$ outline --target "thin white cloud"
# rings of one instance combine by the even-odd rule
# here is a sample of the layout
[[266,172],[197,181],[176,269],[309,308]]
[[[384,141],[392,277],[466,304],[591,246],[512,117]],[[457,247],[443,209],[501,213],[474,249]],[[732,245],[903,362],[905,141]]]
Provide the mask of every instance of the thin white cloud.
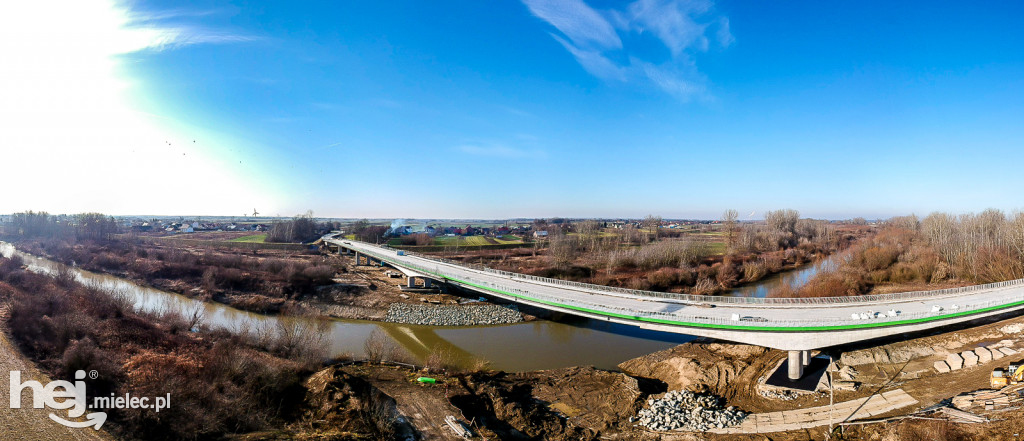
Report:
[[581,0],[523,0],[526,5],[534,15],[554,26],[573,42],[575,46],[591,49],[614,49],[622,47],[622,43],[611,24],[596,11],[588,6]]
[[628,6],[628,12],[630,19],[629,24],[632,29],[641,32],[650,29],[669,48],[673,55],[677,55],[687,48],[695,48],[699,50],[707,50],[707,39],[704,34],[707,25],[698,23],[694,20],[694,16],[706,13],[710,7],[710,2],[698,0],[692,1],[668,0],[639,0]]
[[626,69],[618,65],[603,55],[600,51],[579,49],[569,42],[555,35],[552,35],[554,39],[560,43],[573,55],[583,68],[593,75],[603,79],[611,80],[626,81],[627,77]]
[[660,89],[684,101],[696,96],[704,96],[706,92],[705,80],[695,69],[692,64],[675,63],[667,65],[657,65],[633,58],[633,64],[637,66],[650,81]]
[[[712,2],[708,0],[636,0],[621,10],[596,11],[579,0],[566,1],[522,0],[532,13],[555,27],[561,34],[551,33],[552,37],[567,50],[588,73],[606,81],[647,84],[658,88],[681,100],[707,96],[706,78],[699,73],[694,62],[694,54],[709,50],[709,32],[715,33],[712,37],[722,47],[728,47],[734,40],[729,28],[728,18],[714,16]],[[634,53],[650,54],[658,51],[630,51],[631,37],[651,33],[670,53],[666,61],[640,57]],[[634,39],[639,44],[644,44],[642,39]]]
[[730,20],[726,17],[722,17],[719,21],[719,25],[717,33],[717,37],[719,44],[723,47],[729,47],[735,40],[734,36],[731,34],[730,27]]

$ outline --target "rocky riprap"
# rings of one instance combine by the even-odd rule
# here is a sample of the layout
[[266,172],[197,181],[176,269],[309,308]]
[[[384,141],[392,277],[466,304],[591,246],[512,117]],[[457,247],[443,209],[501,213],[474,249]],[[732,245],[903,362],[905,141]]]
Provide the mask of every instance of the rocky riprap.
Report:
[[767,390],[763,389],[759,390],[759,394],[765,398],[781,400],[786,401],[791,401],[797,398],[797,394],[789,390]]
[[730,427],[738,424],[746,417],[746,413],[732,407],[722,408],[722,399],[711,395],[700,395],[687,391],[670,391],[663,397],[659,399],[648,399],[648,408],[640,410],[637,420],[642,426],[654,431],[705,431],[709,429]]
[[449,305],[426,305],[397,303],[390,306],[384,320],[388,322],[411,324],[439,326],[462,326],[508,324],[522,322],[523,318],[514,305],[505,306],[492,304],[463,306]]

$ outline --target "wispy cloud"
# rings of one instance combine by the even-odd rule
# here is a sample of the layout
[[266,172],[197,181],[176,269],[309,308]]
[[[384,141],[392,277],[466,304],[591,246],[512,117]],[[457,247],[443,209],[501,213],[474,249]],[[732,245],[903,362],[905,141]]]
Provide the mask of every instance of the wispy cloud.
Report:
[[718,43],[723,47],[729,47],[735,40],[730,30],[730,23],[728,17],[722,17],[719,21],[719,25],[717,33]]
[[512,159],[533,158],[545,157],[545,153],[541,150],[530,150],[500,145],[491,145],[465,144],[457,147],[458,150],[469,155]]
[[[706,96],[706,80],[695,67],[694,54],[709,50],[710,42],[708,34],[714,31],[713,40],[724,49],[735,41],[729,29],[729,18],[716,16],[712,2],[708,0],[636,0],[621,10],[597,11],[580,0],[561,1],[553,0],[522,0],[532,13],[559,31],[550,35],[567,50],[588,73],[607,81],[650,84],[684,101],[696,97]],[[664,60],[640,58],[636,53],[648,54],[656,51],[630,51],[631,43],[644,45],[644,40],[636,37],[647,33],[652,34],[670,55]]]
[[191,19],[216,14],[214,10],[199,10],[177,9],[146,11],[121,9],[115,19],[125,42],[122,52],[133,52],[146,49],[159,51],[197,44],[225,44],[251,42],[263,39],[258,36],[233,30],[212,28],[194,24],[181,24],[182,19]]
[[581,0],[523,0],[533,14],[554,26],[572,41],[575,46],[590,49],[613,49],[622,47],[622,43],[613,27],[607,20]]
[[573,55],[583,68],[593,75],[603,79],[623,81],[626,81],[628,77],[628,68],[620,66],[605,56],[602,51],[594,50],[585,50],[577,47],[556,35],[552,35],[554,39],[560,43]]

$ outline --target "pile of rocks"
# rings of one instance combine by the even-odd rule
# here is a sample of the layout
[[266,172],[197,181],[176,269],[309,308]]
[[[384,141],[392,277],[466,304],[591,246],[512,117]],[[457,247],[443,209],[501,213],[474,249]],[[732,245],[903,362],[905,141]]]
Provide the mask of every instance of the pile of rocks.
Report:
[[648,408],[639,411],[638,420],[641,425],[651,430],[658,431],[704,431],[714,428],[730,427],[738,424],[746,417],[745,413],[732,407],[723,408],[721,399],[713,395],[696,394],[686,391],[669,391],[662,399],[648,399]]
[[397,303],[390,306],[384,320],[388,322],[411,324],[439,326],[457,326],[490,325],[517,323],[523,321],[522,316],[514,305],[507,306],[490,304],[465,306],[447,305],[428,305]]
[[797,398],[797,394],[790,390],[783,390],[763,389],[759,389],[759,394],[765,398],[774,399],[785,401],[789,401],[793,400]]

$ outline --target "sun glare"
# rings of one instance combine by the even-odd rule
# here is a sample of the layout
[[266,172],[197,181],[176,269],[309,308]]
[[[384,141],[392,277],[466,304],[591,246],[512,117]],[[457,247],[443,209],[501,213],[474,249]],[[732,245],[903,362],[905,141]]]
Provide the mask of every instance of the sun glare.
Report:
[[128,75],[126,54],[174,48],[178,30],[151,25],[122,4],[108,1],[69,1],[65,2],[15,2],[0,17],[0,79],[0,121],[4,161],[3,173],[7,181],[26,185],[27,191],[5,193],[8,210],[49,209],[62,212],[99,211],[114,213],[165,213],[174,212],[225,213],[225,197],[230,198],[228,213],[241,212],[248,206],[272,207],[264,196],[217,164],[214,157],[193,142],[200,132],[180,133],[162,117],[140,111],[132,106],[132,98],[144,93],[144,83]]

